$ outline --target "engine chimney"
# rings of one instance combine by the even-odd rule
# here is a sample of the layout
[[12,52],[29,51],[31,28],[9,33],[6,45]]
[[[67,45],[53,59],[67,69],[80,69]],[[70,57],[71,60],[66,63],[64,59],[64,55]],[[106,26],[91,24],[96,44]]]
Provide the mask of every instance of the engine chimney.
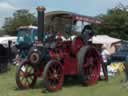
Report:
[[43,7],[37,7],[38,17],[38,40],[43,42],[44,36],[44,22],[45,8]]

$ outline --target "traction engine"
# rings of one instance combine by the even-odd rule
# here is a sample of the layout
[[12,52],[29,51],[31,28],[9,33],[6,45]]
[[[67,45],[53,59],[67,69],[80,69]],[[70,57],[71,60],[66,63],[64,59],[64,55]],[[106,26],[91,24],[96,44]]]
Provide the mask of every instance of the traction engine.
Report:
[[102,60],[99,52],[98,51],[91,43],[85,42],[85,38],[83,38],[84,33],[83,35],[81,32],[81,35],[77,36],[72,40],[68,40],[64,41],[62,40],[61,36],[57,36],[59,37],[57,38],[54,36],[49,37],[48,40],[49,41],[45,40],[44,27],[44,14],[45,8],[39,7],[37,8],[38,14],[38,41],[35,41],[35,42],[29,51],[28,54],[27,58],[21,62],[21,63],[18,67],[16,75],[16,82],[18,87],[22,89],[29,88],[33,87],[38,77],[42,77],[43,79],[43,85],[47,90],[51,91],[55,91],[59,90],[62,86],[64,81],[64,78],[66,75],[71,76],[78,75],[82,84],[87,85],[92,85],[96,84],[97,80],[99,79],[100,73],[100,67],[102,63]]

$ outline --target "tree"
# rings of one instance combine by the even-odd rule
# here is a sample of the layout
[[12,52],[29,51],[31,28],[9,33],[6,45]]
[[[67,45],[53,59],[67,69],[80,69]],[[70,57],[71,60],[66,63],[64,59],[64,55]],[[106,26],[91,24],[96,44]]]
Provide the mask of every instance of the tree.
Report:
[[23,26],[34,25],[36,24],[36,17],[31,13],[27,10],[25,9],[20,9],[22,10],[18,10],[15,12],[14,13],[12,17],[5,18],[5,23],[3,27],[4,30],[7,34],[12,35],[16,35],[16,30],[19,26]]
[[4,33],[3,29],[0,29],[0,36],[3,36],[4,34]]
[[97,26],[98,25],[94,25],[95,30],[96,28],[97,34],[107,34],[108,34],[108,35],[116,37],[122,39],[127,39],[128,41],[128,13],[127,6],[125,7],[124,5],[123,7],[119,6],[118,8],[118,6],[114,8],[110,10],[109,9],[106,15],[100,15],[99,18],[103,20],[103,23],[102,24]]

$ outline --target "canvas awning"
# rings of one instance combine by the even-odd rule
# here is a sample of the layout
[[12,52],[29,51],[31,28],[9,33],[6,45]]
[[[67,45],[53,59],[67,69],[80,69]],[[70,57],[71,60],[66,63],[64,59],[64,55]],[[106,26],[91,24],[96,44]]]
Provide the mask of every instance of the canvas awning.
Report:
[[110,45],[114,43],[117,43],[121,41],[121,39],[116,39],[118,38],[111,37],[107,35],[95,35],[97,36],[93,36],[92,39],[91,39],[93,44],[105,44]]

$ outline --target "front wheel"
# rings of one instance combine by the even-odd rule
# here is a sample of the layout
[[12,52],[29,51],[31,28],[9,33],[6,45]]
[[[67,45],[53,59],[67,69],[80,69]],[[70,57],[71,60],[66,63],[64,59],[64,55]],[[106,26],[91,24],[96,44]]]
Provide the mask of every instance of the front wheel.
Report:
[[46,65],[44,69],[43,76],[43,83],[45,88],[50,91],[55,91],[59,90],[62,86],[63,85],[64,77],[63,67],[61,63],[57,61],[53,60],[52,60],[50,61],[46,64]]
[[16,83],[18,87],[18,88],[23,89],[31,88],[35,85],[37,78],[36,73],[35,75],[36,72],[34,71],[36,71],[34,67],[29,61],[26,60],[22,62],[18,67],[16,73]]

